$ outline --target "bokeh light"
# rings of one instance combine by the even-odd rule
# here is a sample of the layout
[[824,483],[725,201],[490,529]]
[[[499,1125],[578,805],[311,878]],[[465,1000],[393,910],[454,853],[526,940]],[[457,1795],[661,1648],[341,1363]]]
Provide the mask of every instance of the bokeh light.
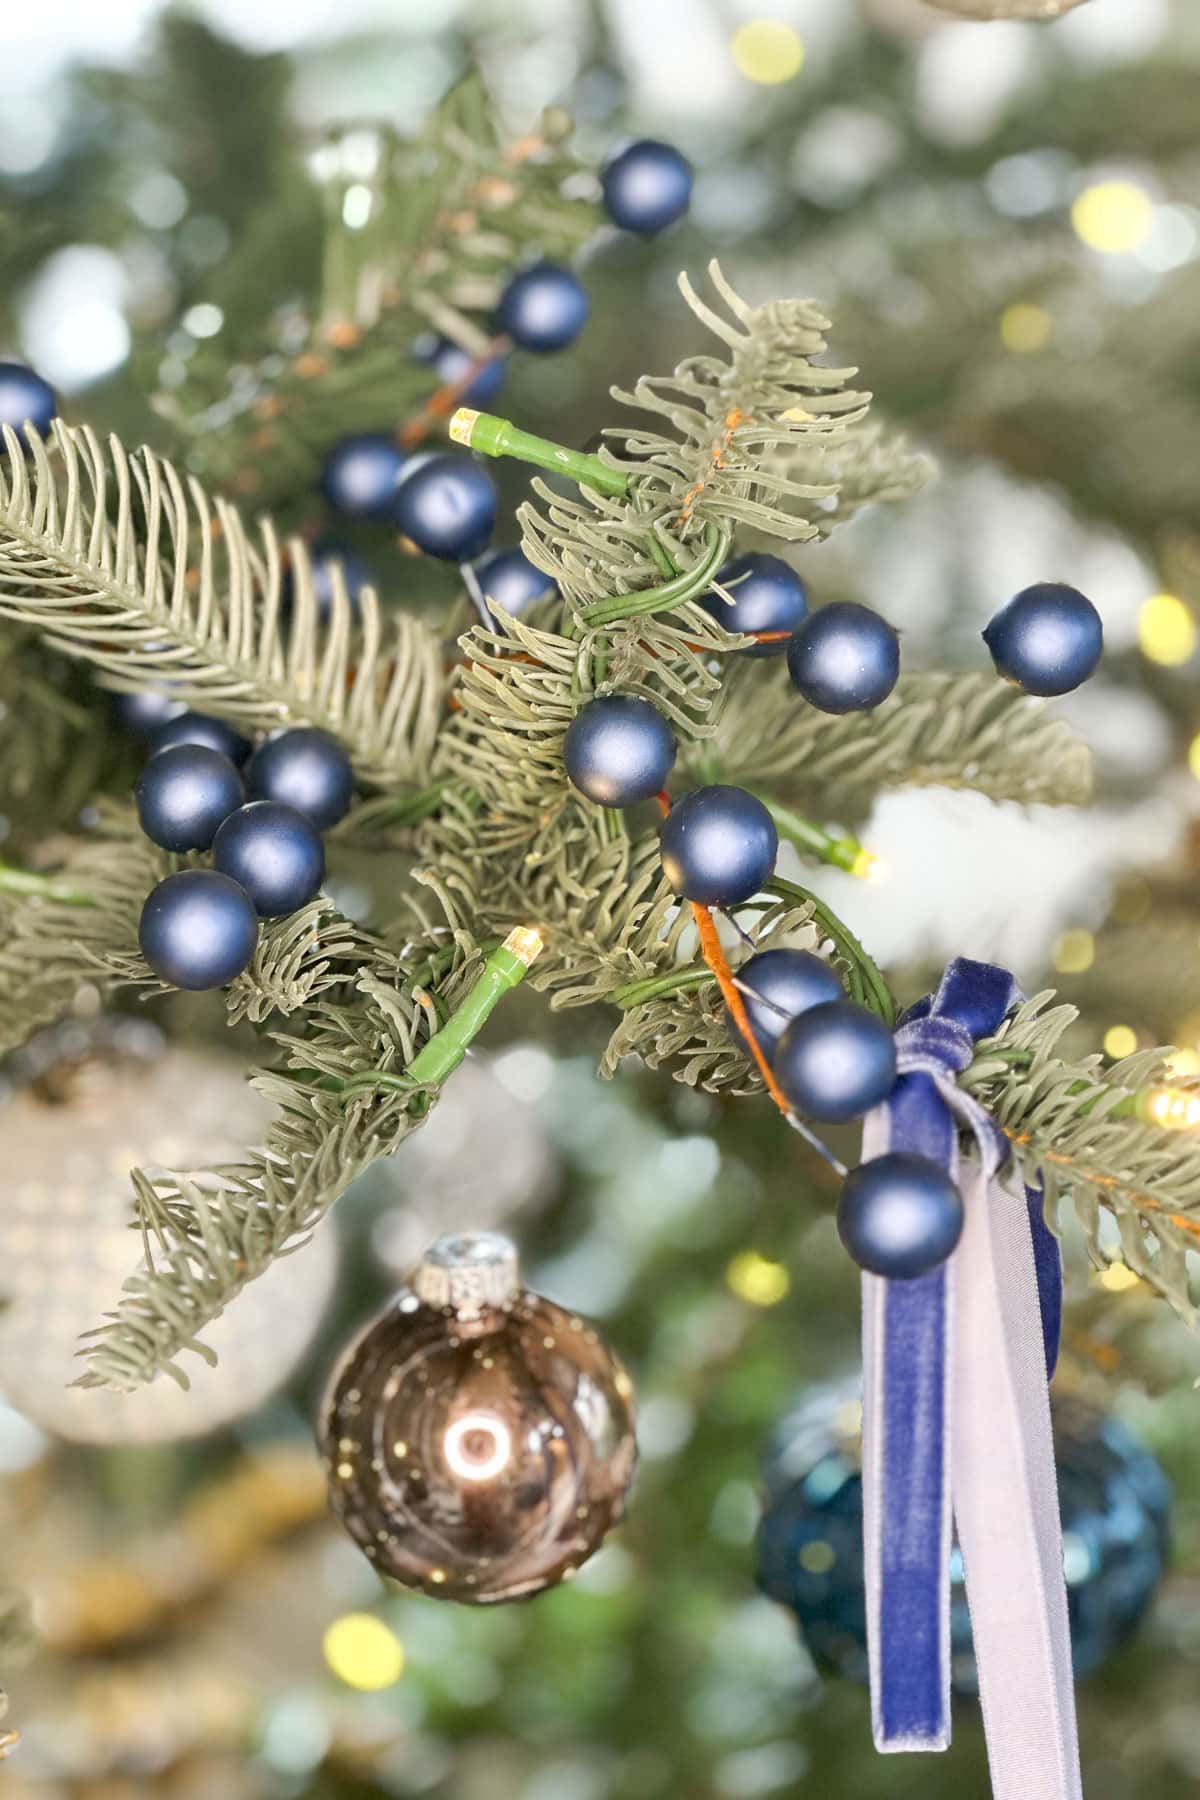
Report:
[[1120,1060],[1133,1054],[1138,1046],[1137,1033],[1127,1024],[1115,1024],[1106,1031],[1103,1040],[1103,1047],[1106,1054],[1114,1060]]
[[734,1294],[749,1304],[763,1308],[772,1306],[784,1299],[790,1289],[790,1279],[786,1266],[765,1258],[755,1251],[747,1250],[736,1255],[728,1265],[726,1276],[728,1286]]
[[1137,625],[1139,649],[1147,659],[1163,666],[1173,667],[1189,662],[1197,647],[1197,625],[1192,612],[1182,599],[1168,591],[1149,596],[1139,609]]
[[779,85],[791,80],[800,72],[805,60],[805,46],[798,32],[784,21],[769,19],[757,19],[740,26],[734,34],[731,43],[731,54],[736,67],[747,79],[764,86]]
[[1054,967],[1060,973],[1083,973],[1091,967],[1095,957],[1095,944],[1093,934],[1086,929],[1070,928],[1063,932],[1055,942],[1053,954]]
[[1008,350],[1018,353],[1027,353],[1042,349],[1050,340],[1053,330],[1053,318],[1042,306],[1018,302],[1007,307],[1001,315],[999,328],[1002,341]]
[[328,1668],[346,1685],[364,1691],[377,1691],[393,1685],[401,1678],[405,1665],[405,1650],[394,1632],[378,1617],[365,1613],[351,1613],[338,1618],[326,1630],[323,1640],[323,1652]]
[[1150,197],[1140,185],[1127,179],[1114,179],[1094,183],[1083,189],[1071,206],[1071,218],[1076,234],[1090,248],[1107,255],[1134,252],[1150,237],[1154,226],[1154,206]]

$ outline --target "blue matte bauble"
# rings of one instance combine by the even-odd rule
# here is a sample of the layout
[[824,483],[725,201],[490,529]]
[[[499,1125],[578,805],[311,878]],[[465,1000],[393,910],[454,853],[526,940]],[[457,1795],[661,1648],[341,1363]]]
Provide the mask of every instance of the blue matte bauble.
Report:
[[516,273],[504,290],[496,314],[496,326],[522,348],[539,353],[561,350],[572,343],[582,330],[589,313],[589,300],[582,285],[570,270],[549,262],[540,262]]
[[666,228],[686,212],[691,196],[693,175],[690,163],[675,147],[660,141],[647,139],[628,144],[609,160],[601,173],[602,200],[610,218],[620,229],[649,236]]
[[403,480],[395,499],[393,517],[398,530],[428,555],[459,562],[476,558],[488,544],[496,521],[497,491],[489,474],[466,454],[442,453],[429,456]]
[[958,1243],[963,1228],[963,1207],[958,1188],[944,1168],[929,1158],[903,1151],[886,1153],[853,1169],[844,1182],[837,1209],[837,1228],[844,1246],[858,1267],[888,1279],[909,1280],[925,1275],[945,1261]]
[[660,832],[661,861],[667,880],[678,894],[704,905],[734,905],[758,893],[773,872],[779,842],[774,822],[762,802],[745,790],[733,786],[711,785],[693,791],[672,807]]
[[1103,652],[1103,626],[1095,606],[1082,593],[1066,584],[1040,583],[1022,590],[996,614],[982,634],[998,672],[1034,696],[1055,696],[1074,690],[1094,673]]
[[567,776],[578,791],[597,803],[609,807],[624,807],[653,797],[663,789],[675,761],[678,746],[667,720],[651,703],[639,697],[615,694],[595,698],[584,705],[570,725],[564,737],[563,758]]
[[348,810],[353,796],[353,774],[348,755],[330,735],[316,728],[295,728],[270,739],[255,752],[246,771],[247,792],[252,800],[272,800],[299,812],[321,831],[338,822]]
[[[810,951],[782,947],[755,954],[737,970],[736,979],[755,1039],[769,1061],[773,1056],[780,1036],[791,1020],[810,1008],[845,996],[837,972],[823,958]],[[746,1044],[731,1014],[726,1014],[732,1037],[751,1055],[750,1046]]]
[[[418,359],[431,367],[443,385],[457,387],[479,359],[447,337],[431,335],[418,339],[415,350]],[[496,398],[503,387],[507,374],[507,361],[501,354],[484,362],[467,385],[458,390],[459,404],[484,409]]]
[[332,507],[348,517],[388,519],[407,458],[391,436],[384,433],[369,433],[343,438],[327,456],[319,480],[319,488]]
[[0,361],[0,426],[8,425],[21,436],[26,425],[32,425],[41,436],[47,435],[57,414],[57,400],[54,391],[46,381],[27,366],[13,361]]
[[316,896],[324,879],[325,859],[321,836],[311,820],[291,807],[272,801],[255,801],[230,814],[217,831],[213,846],[214,867],[244,887],[260,917],[280,917],[300,909]]
[[[719,573],[716,580],[732,594],[732,605],[713,589],[701,596],[699,604],[730,634],[752,634],[762,632],[796,632],[807,613],[806,587],[794,570],[782,559],[766,553],[752,552],[729,563]],[[747,648],[742,654],[757,657],[787,654],[789,643],[786,639]]]
[[536,567],[519,547],[492,551],[474,565],[474,573],[486,601],[499,607],[512,617],[520,617],[534,603],[557,595],[558,589],[552,577]]
[[164,726],[184,713],[185,708],[165,690],[143,689],[130,692],[118,693],[113,696],[115,713],[122,727],[136,736],[149,739]]
[[874,610],[854,602],[834,602],[824,606],[804,620],[788,648],[788,671],[793,684],[816,709],[834,714],[868,710],[880,704],[892,690],[899,674],[899,641],[897,631]]
[[233,763],[223,754],[200,744],[185,743],[166,748],[149,760],[136,783],[135,797],[140,824],[147,837],[162,848],[176,852],[209,848],[221,823],[243,802],[242,778]]
[[[868,1675],[863,1557],[860,1411],[853,1388],[834,1386],[811,1394],[779,1428],[766,1471],[767,1497],[757,1537],[757,1580],[762,1591],[792,1611],[809,1652],[822,1668],[866,1685]],[[1052,1412],[1071,1644],[1076,1677],[1096,1671],[1132,1635],[1148,1610],[1165,1571],[1170,1541],[1171,1490],[1161,1467],[1123,1424],[1080,1404],[1053,1397]],[[961,1558],[956,1548],[951,1553],[951,1674],[955,1693],[975,1697],[978,1687]]]
[[224,721],[189,711],[180,711],[152,734],[149,745],[151,756],[180,744],[198,744],[217,751],[240,767],[250,754],[252,744]]
[[169,876],[155,887],[144,904],[139,925],[139,942],[144,959],[155,974],[177,988],[200,991],[225,986],[248,966],[257,942],[259,926],[253,903],[239,884],[213,869],[189,870]]
[[893,1033],[878,1015],[856,1002],[842,998],[813,1007],[796,1018],[781,1035],[774,1058],[773,1069],[783,1093],[797,1109],[819,1122],[836,1123],[856,1119],[887,1097],[896,1081],[897,1065]]

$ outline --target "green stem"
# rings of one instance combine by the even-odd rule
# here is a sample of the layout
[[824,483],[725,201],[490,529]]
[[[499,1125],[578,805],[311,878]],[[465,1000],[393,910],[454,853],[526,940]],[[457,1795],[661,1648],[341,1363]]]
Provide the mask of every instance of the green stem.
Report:
[[508,420],[468,408],[461,408],[451,417],[449,433],[452,440],[472,450],[496,458],[508,456],[568,477],[612,497],[623,497],[627,494],[628,479],[626,475],[604,463],[600,458],[525,432]]
[[731,540],[730,533],[710,522],[706,527],[704,548],[698,561],[688,570],[657,587],[609,597],[585,609],[582,614],[583,622],[590,626],[604,625],[623,619],[679,606],[694,598],[710,586],[714,574],[727,555]]
[[408,1091],[440,1086],[465,1058],[470,1045],[504,995],[519,984],[543,947],[539,933],[520,927],[489,955],[479,976],[450,1018],[426,1043],[405,1071],[398,1073],[377,1070],[365,1071],[337,1084],[337,1089],[343,1096],[370,1090]]
[[871,854],[854,836],[836,836],[825,827],[781,805],[766,795],[758,792],[757,796],[770,814],[781,836],[819,860],[860,877],[864,877],[871,863]]
[[874,1010],[890,1025],[894,1025],[897,1014],[896,1002],[880,970],[858,939],[831,908],[802,886],[774,876],[767,886],[767,890],[778,897],[811,907],[816,921],[850,965],[850,985],[852,997]]
[[666,974],[646,978],[621,986],[605,997],[615,1005],[627,1010],[667,994],[701,987],[716,980],[707,966],[678,968]]
[[41,898],[62,904],[89,907],[97,905],[95,897],[54,877],[42,875],[0,862],[0,891]]

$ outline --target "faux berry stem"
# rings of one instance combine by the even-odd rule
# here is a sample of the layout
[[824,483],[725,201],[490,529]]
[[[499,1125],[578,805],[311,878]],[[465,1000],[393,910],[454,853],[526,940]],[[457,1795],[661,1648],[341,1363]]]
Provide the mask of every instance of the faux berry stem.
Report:
[[438,422],[454,411],[460,398],[492,360],[506,354],[512,347],[510,338],[501,333],[490,341],[485,352],[474,358],[459,378],[438,388],[429,398],[421,410],[407,421],[398,434],[398,441],[403,448],[413,448],[424,440]]
[[853,835],[836,836],[825,827],[781,805],[760,792],[758,797],[771,815],[781,836],[824,863],[837,867],[861,879],[866,879],[875,858]]
[[661,586],[610,597],[585,609],[581,615],[585,624],[594,627],[616,622],[622,619],[677,607],[696,597],[710,586],[714,575],[727,556],[731,541],[730,533],[710,522],[706,527],[703,551],[694,565]]
[[488,956],[481,974],[450,1018],[426,1043],[403,1074],[368,1070],[339,1084],[337,1091],[344,1096],[377,1088],[404,1091],[440,1086],[465,1058],[470,1045],[504,995],[520,983],[544,946],[540,933],[532,927],[518,927]]
[[94,896],[54,877],[42,875],[0,862],[0,891],[40,898],[61,904],[89,907],[97,905]]
[[878,1013],[889,1026],[894,1026],[897,1014],[897,1004],[879,968],[850,929],[827,904],[800,885],[776,876],[767,885],[769,892],[781,898],[809,906],[816,921],[849,965],[849,983],[852,997]]
[[523,431],[509,420],[463,407],[457,410],[451,418],[449,432],[452,441],[478,452],[497,458],[508,456],[560,474],[612,497],[623,497],[627,491],[628,476],[604,463],[599,458]]

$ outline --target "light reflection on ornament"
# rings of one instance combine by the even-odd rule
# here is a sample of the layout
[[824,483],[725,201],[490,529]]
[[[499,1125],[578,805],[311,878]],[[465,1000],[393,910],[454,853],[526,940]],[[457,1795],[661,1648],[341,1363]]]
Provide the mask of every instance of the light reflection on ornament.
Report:
[[465,1480],[476,1482],[487,1481],[502,1473],[509,1463],[512,1451],[512,1437],[508,1427],[496,1416],[480,1412],[474,1412],[464,1416],[447,1428],[443,1441],[443,1451],[450,1470]]

